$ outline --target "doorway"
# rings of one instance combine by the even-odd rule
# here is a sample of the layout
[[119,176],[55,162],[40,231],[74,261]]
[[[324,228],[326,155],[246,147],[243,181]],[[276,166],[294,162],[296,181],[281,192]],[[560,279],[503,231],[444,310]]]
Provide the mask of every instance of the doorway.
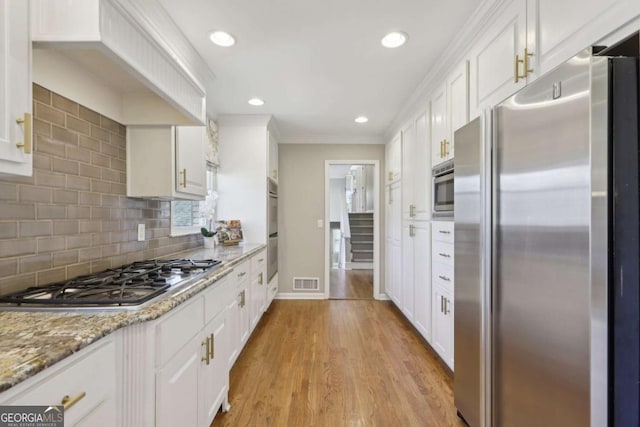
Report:
[[325,171],[325,218],[326,222],[325,257],[325,297],[332,299],[375,299],[379,293],[379,282],[378,278],[379,262],[378,258],[379,244],[378,230],[379,218],[379,180],[378,161],[327,161]]

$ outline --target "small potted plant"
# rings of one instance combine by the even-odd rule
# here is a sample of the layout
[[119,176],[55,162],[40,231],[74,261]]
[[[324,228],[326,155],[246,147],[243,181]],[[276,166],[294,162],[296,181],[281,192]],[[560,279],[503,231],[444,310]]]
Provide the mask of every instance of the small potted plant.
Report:
[[209,231],[207,228],[203,227],[200,230],[204,238],[204,247],[207,248],[214,248],[215,246],[215,239],[216,231]]

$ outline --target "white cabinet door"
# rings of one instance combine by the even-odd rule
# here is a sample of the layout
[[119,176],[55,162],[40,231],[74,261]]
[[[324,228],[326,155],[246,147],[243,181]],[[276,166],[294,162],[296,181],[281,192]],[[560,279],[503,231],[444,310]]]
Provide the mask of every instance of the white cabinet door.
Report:
[[228,369],[230,370],[233,366],[241,350],[241,334],[240,330],[242,294],[236,292],[235,296],[226,307],[226,311],[228,320],[227,324],[229,340],[229,346]]
[[249,303],[251,299],[250,290],[249,286],[245,286],[249,283],[245,281],[241,291],[242,294],[240,308],[239,330],[240,342],[240,353],[247,342],[251,332]]
[[267,294],[266,265],[266,252],[262,251],[252,257],[250,261],[251,265],[251,329],[255,328],[266,308]]
[[415,136],[416,140],[415,149],[415,154],[413,160],[413,193],[414,215],[414,219],[426,220],[430,219],[432,210],[431,205],[432,180],[431,171],[431,145],[429,123],[429,110],[423,114],[419,116],[415,122]]
[[269,163],[268,176],[276,182],[278,181],[278,144],[272,133],[268,131],[269,155]]
[[448,137],[447,103],[446,90],[446,85],[442,85],[433,95],[431,99],[431,144],[432,148],[431,161],[432,166],[438,165],[446,160],[445,147]]
[[401,187],[400,182],[396,182],[386,187],[387,196],[386,213],[386,223],[387,221],[386,231],[387,237],[396,241],[400,241],[402,232],[401,229],[402,224],[401,205]]
[[388,268],[390,269],[389,296],[396,306],[400,309],[402,309],[402,247],[399,241],[392,241],[390,244],[389,251],[390,263]]
[[176,192],[200,196],[205,196],[207,191],[206,184],[206,171],[205,150],[206,130],[204,126],[178,126],[175,131],[176,135],[175,140],[176,148]]
[[[209,426],[220,407],[226,400],[228,389],[229,379],[228,375],[229,371],[228,361],[229,341],[228,330],[226,322],[226,313],[223,311],[208,324],[204,327],[204,332],[201,338],[205,344],[209,346],[209,351],[205,357],[208,361],[200,365],[201,371],[199,376],[198,393],[199,407],[200,409],[198,426]],[[176,425],[188,425],[186,424],[173,424]]]
[[431,263],[427,261],[431,258],[431,242],[430,223],[426,222],[424,223],[416,223],[413,240],[414,240],[414,302],[414,325],[427,341],[431,341]]
[[402,245],[402,292],[402,304],[401,309],[405,316],[412,322],[414,317],[414,245],[414,226],[413,222],[403,222]]
[[402,132],[402,212],[402,218],[410,218],[412,215],[414,203],[413,195],[414,189],[413,180],[415,172],[414,169],[416,153],[416,144],[415,123],[411,122]]
[[449,125],[449,134],[445,148],[445,156],[446,160],[454,158],[454,149],[455,145],[454,136],[455,131],[469,122],[469,84],[468,61],[465,60],[452,72],[447,81],[448,111]]
[[28,176],[32,176],[32,118],[31,45],[29,19],[29,1],[0,0],[0,72],[0,173]]
[[[483,108],[497,104],[526,85],[526,78],[519,78],[516,83],[516,54],[522,60],[526,43],[527,22],[526,11],[527,7],[526,0],[511,0],[500,15],[493,22],[472,49],[469,57],[470,75],[474,77],[470,85],[472,89],[470,95],[470,118],[478,117]],[[523,63],[518,63],[518,74],[523,76]]]
[[181,349],[156,375],[156,423],[157,427],[192,426],[199,425],[198,398],[197,394],[200,369],[200,365],[205,363],[206,357],[206,344],[201,343],[202,335],[198,334]]
[[453,300],[449,291],[443,288],[440,284],[434,283],[432,297],[432,318],[433,323],[431,344],[436,351],[449,366],[453,369]]
[[607,0],[591,1],[569,0],[558,1],[548,0],[528,0],[527,21],[528,37],[527,42],[530,52],[534,53],[532,60],[532,67],[535,71],[528,77],[536,77],[551,70],[572,57],[581,50],[599,40],[613,29],[623,25],[631,18],[640,14],[640,3],[636,0]]
[[402,144],[401,134],[397,134],[391,141],[387,143],[386,150],[386,172],[385,179],[387,183],[395,182],[401,178]]

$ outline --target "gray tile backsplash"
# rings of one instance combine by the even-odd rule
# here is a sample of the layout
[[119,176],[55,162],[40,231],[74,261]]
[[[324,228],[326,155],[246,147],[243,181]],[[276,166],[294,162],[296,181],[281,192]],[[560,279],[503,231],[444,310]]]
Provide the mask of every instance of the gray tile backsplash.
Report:
[[[48,283],[121,265],[125,263],[166,255],[202,245],[200,235],[170,237],[170,202],[126,198],[126,127],[66,98],[34,84],[34,177],[0,177],[0,295],[30,286]],[[145,224],[147,241],[137,242],[137,226],[140,222]]]

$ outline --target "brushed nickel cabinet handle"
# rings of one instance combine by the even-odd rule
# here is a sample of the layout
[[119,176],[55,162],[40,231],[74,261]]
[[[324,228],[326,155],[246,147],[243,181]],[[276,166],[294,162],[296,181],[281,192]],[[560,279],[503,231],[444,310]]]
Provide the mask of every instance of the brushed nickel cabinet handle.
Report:
[[444,234],[451,234],[451,232],[446,230],[439,230],[439,233]]
[[445,281],[449,282],[451,281],[450,278],[447,277],[442,275],[439,275],[438,277]]
[[246,275],[246,272],[242,272],[238,273],[237,277],[240,278]]
[[69,409],[86,396],[86,392],[82,392],[77,395],[73,397],[66,395],[61,399],[61,403],[63,406],[65,411]]
[[440,256],[447,258],[451,258],[451,255],[449,254],[443,253],[439,253]]

